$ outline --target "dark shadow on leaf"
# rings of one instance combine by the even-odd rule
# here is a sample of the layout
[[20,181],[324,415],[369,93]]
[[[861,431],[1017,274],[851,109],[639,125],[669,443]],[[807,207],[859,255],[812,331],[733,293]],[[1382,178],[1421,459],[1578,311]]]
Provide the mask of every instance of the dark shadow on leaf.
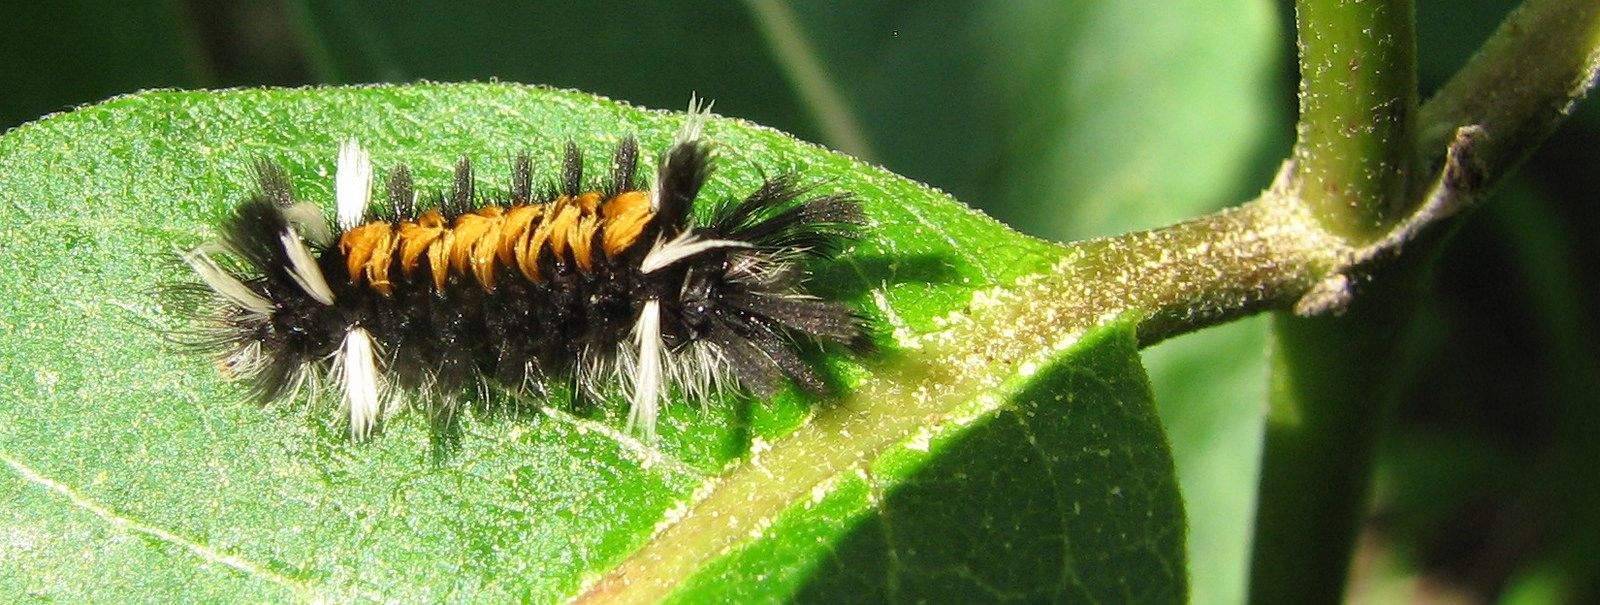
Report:
[[956,270],[957,264],[949,255],[929,254],[909,256],[875,254],[871,255],[851,255],[840,262],[812,266],[807,286],[817,295],[836,300],[863,300],[869,292],[887,285],[907,283],[945,284],[957,282],[961,276]]

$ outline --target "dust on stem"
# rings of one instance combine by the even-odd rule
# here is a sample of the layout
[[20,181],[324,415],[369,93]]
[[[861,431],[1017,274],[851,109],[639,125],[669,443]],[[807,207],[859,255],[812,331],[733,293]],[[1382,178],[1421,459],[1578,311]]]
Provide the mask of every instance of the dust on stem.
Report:
[[1302,0],[1295,5],[1300,66],[1299,113],[1294,159],[1299,182],[1298,194],[1325,230],[1357,246],[1374,240],[1386,232],[1403,206],[1411,170],[1413,127],[1417,111],[1417,95],[1412,2],[1408,0],[1376,0],[1349,2],[1342,0]]

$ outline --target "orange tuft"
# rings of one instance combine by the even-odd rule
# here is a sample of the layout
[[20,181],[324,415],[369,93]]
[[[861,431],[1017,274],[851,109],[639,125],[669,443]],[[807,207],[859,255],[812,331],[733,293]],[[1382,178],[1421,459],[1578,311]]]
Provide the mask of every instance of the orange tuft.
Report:
[[511,208],[505,215],[505,223],[502,227],[498,247],[498,259],[500,263],[509,267],[516,266],[516,247],[518,243],[533,227],[533,221],[537,220],[543,215],[544,205],[519,205]]
[[[372,282],[373,287],[382,291],[388,286],[387,273],[388,263],[392,250],[392,226],[385,222],[375,222],[359,226],[343,234],[340,239],[340,249],[346,260],[346,268],[352,283],[360,284],[364,277],[376,274],[381,275],[382,279]],[[375,271],[371,266],[374,262],[381,262],[382,273]]]
[[400,240],[400,259],[403,276],[409,277],[413,273],[422,254],[426,252],[447,233],[442,215],[436,210],[429,210],[414,222],[410,221],[402,222],[398,230],[398,236]]
[[642,192],[630,191],[619,195],[606,202],[602,209],[605,221],[602,245],[604,251],[608,258],[613,258],[633,245],[654,216],[650,209],[648,195]]
[[581,217],[578,222],[571,227],[571,231],[568,237],[568,244],[572,251],[573,259],[582,271],[588,272],[592,269],[592,257],[591,250],[595,235],[600,223],[599,217],[591,213]]
[[425,255],[433,289],[443,292],[452,276],[472,276],[482,288],[493,290],[499,269],[515,270],[532,282],[542,281],[539,266],[543,254],[551,254],[556,262],[572,262],[580,271],[593,271],[597,245],[609,259],[618,256],[636,244],[654,216],[646,192],[628,191],[608,199],[593,190],[574,197],[563,195],[548,203],[482,207],[447,222],[439,210],[429,210],[414,219],[393,224],[379,221],[357,226],[340,236],[340,249],[352,284],[365,283],[384,295],[392,294],[391,271],[397,262],[402,276],[409,280]]
[[550,251],[560,260],[567,254],[568,242],[571,231],[580,218],[583,212],[581,208],[565,198],[556,202],[554,211],[555,216],[547,221],[550,227],[549,244]]

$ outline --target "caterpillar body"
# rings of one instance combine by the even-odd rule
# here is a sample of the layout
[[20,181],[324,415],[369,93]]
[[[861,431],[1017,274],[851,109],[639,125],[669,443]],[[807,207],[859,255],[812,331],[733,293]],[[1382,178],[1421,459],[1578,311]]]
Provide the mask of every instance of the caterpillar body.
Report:
[[745,199],[718,204],[698,223],[692,210],[711,169],[711,147],[701,136],[704,113],[692,110],[680,134],[657,163],[654,182],[643,187],[637,174],[639,147],[630,137],[616,146],[609,175],[597,186],[586,186],[581,152],[569,142],[557,186],[536,193],[528,156],[518,156],[505,194],[481,198],[468,160],[458,163],[452,188],[432,204],[420,204],[409,169],[398,166],[388,178],[387,204],[372,204],[372,166],[367,153],[351,140],[340,147],[335,178],[335,224],[309,203],[297,201],[281,168],[262,160],[255,166],[260,190],[237,205],[213,241],[181,255],[203,283],[190,286],[209,300],[191,341],[264,402],[292,396],[303,387],[331,382],[340,393],[351,436],[364,439],[413,392],[435,413],[453,413],[459,395],[497,383],[516,390],[567,379],[592,396],[620,390],[629,402],[628,431],[652,439],[660,402],[674,389],[693,399],[721,386],[737,386],[764,398],[773,395],[788,379],[810,393],[826,390],[819,374],[799,354],[800,341],[815,340],[865,352],[871,348],[864,319],[844,303],[815,297],[806,287],[808,262],[833,259],[866,225],[860,204],[850,192],[816,196],[792,174],[768,179]]

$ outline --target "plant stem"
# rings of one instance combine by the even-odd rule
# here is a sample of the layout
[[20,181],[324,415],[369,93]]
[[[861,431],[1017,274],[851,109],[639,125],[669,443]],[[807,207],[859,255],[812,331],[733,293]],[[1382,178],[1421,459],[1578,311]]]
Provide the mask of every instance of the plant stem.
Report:
[[[1263,455],[1250,586],[1251,602],[1339,602],[1370,479],[1376,437],[1391,403],[1389,376],[1399,349],[1394,335],[1409,323],[1412,296],[1381,296],[1369,290],[1340,317],[1299,317],[1281,312],[1275,320],[1272,389]],[[1301,0],[1295,5],[1299,41],[1301,111],[1295,155],[1299,167],[1300,197],[1327,230],[1359,246],[1380,240],[1413,205],[1410,184],[1414,149],[1412,131],[1417,111],[1414,10],[1410,0],[1351,2],[1344,0]],[[1380,284],[1385,291],[1403,286],[1387,279]]]
[[1301,317],[1279,312],[1274,319],[1270,410],[1265,435],[1250,582],[1250,601],[1256,603],[1301,602],[1340,603],[1355,541],[1364,514],[1378,438],[1395,401],[1393,373],[1404,357],[1404,342],[1426,264],[1407,260],[1407,272],[1388,271],[1340,316]]
[[[1390,376],[1404,349],[1400,338],[1415,308],[1417,285],[1426,277],[1434,248],[1424,248],[1422,257],[1412,252],[1396,265],[1367,270],[1374,284],[1339,317],[1303,318],[1281,313],[1275,323],[1273,390],[1263,460],[1251,582],[1252,602],[1339,602],[1355,536],[1364,510],[1376,441],[1393,399]],[[1373,224],[1392,231],[1383,241],[1405,242],[1434,220],[1400,219],[1426,204],[1420,181],[1406,184],[1408,176],[1437,169],[1447,142],[1465,125],[1475,126],[1466,190],[1443,193],[1458,198],[1450,207],[1467,205],[1532,150],[1592,84],[1600,55],[1600,6],[1590,0],[1531,0],[1514,13],[1478,54],[1418,115],[1418,143],[1402,143],[1408,132],[1407,115],[1381,103],[1368,104],[1368,116],[1328,109],[1314,93],[1303,96],[1298,160],[1315,166],[1302,172],[1301,196],[1329,229],[1347,236]],[[1383,9],[1352,3],[1303,0],[1298,15],[1302,54],[1302,91],[1346,91],[1354,99],[1404,98],[1415,85],[1393,75],[1412,72],[1410,52],[1374,53],[1371,57],[1402,61],[1406,64],[1342,73],[1328,69],[1338,54],[1311,42],[1342,38],[1328,29],[1381,26],[1362,30],[1365,37],[1410,42],[1409,8],[1389,7],[1391,16],[1406,14],[1408,21],[1382,30],[1383,20],[1340,19],[1333,10],[1375,13]],[[1371,124],[1390,127],[1395,138],[1372,137],[1374,129],[1356,129],[1347,143],[1317,139],[1343,124]],[[1326,178],[1368,176],[1347,182],[1365,186],[1358,196]],[[1383,94],[1382,86],[1405,86],[1406,90]]]
[[1326,230],[1356,245],[1376,240],[1393,225],[1405,199],[1411,154],[1412,126],[1417,104],[1412,2],[1408,0],[1301,0],[1295,5],[1300,55],[1300,117],[1295,155],[1302,189],[1299,196],[1312,208]]
[[1481,124],[1488,136],[1476,154],[1489,178],[1498,177],[1521,161],[1555,128],[1594,83],[1600,64],[1600,3],[1589,0],[1529,0],[1513,12],[1470,61],[1421,109],[1418,152],[1433,155],[1442,149],[1456,127],[1467,124]]

